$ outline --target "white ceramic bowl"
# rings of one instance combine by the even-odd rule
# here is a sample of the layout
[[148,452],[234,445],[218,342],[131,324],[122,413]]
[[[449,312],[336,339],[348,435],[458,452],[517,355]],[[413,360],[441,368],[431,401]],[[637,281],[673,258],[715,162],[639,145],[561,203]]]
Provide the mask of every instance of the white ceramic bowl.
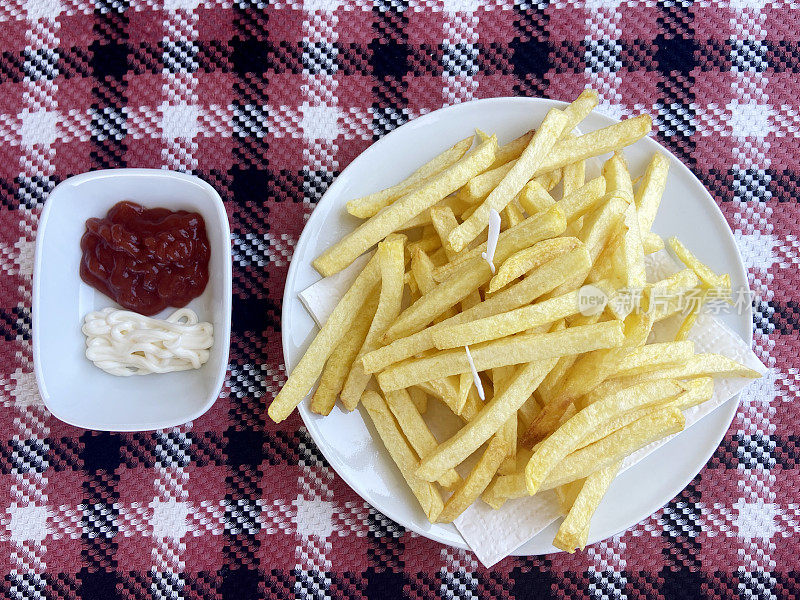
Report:
[[[344,206],[348,200],[397,183],[424,162],[474,131],[474,127],[496,133],[503,144],[540,123],[549,108],[565,106],[563,102],[528,98],[497,98],[469,102],[437,110],[399,127],[366,150],[343,171],[317,205],[297,243],[285,286],[282,319],[283,352],[288,372],[294,368],[310,342],[316,327],[298,297],[298,293],[321,278],[310,264],[313,259],[357,225],[358,220],[346,214]],[[376,440],[373,427],[358,412],[346,413],[337,406],[327,418],[311,413],[305,400],[298,408],[310,434],[332,467],[360,496],[395,521],[421,535],[452,546],[466,548],[465,542],[453,524],[429,524],[382,444]],[[616,478],[592,520],[589,543],[604,539],[648,517],[681,491],[701,469],[718,446],[736,412],[738,395]],[[649,136],[624,150],[632,172],[641,174],[653,152],[661,152],[670,159],[670,172],[664,198],[653,229],[663,236],[677,235],[700,258],[717,271],[730,273],[734,289],[747,288],[747,277],[730,228],[715,202],[690,170]],[[519,547],[514,554],[527,555],[543,554],[556,551],[551,543],[558,526],[557,522]],[[729,313],[719,317],[746,341],[752,342],[752,315],[749,308],[741,314]],[[584,132],[611,125],[615,121],[595,112],[580,124]]]
[[[211,407],[221,390],[226,372],[230,338],[232,283],[229,225],[224,205],[218,193],[207,183],[193,176],[162,170],[140,169],[118,169],[91,172],[69,178],[52,191],[43,209],[37,235],[33,290],[33,351],[35,372],[40,393],[47,408],[58,418],[72,425],[96,430],[123,431],[149,430],[175,426],[199,417]],[[92,364],[85,356],[85,338],[81,331],[82,320],[88,312],[116,305],[112,300],[83,282],[78,274],[81,257],[80,242],[88,218],[105,216],[110,207],[122,200],[130,200],[147,206],[199,212],[204,218],[211,251],[209,281],[203,293],[188,305],[202,321],[210,321],[214,327],[214,342],[209,360],[200,369],[163,374],[123,377],[109,375]],[[163,318],[174,310],[169,308],[155,316]]]

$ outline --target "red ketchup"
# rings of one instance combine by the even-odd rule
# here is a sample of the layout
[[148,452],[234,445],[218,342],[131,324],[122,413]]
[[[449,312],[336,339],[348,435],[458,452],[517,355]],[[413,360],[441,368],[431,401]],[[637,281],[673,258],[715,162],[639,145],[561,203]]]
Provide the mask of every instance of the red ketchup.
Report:
[[82,259],[80,269],[81,279],[125,308],[146,316],[152,316],[167,307],[181,308],[204,292],[209,276],[208,264],[210,253],[204,220],[199,213],[158,208],[148,209],[134,202],[122,201],[113,206],[104,218],[91,218],[86,221],[86,230],[81,239]]

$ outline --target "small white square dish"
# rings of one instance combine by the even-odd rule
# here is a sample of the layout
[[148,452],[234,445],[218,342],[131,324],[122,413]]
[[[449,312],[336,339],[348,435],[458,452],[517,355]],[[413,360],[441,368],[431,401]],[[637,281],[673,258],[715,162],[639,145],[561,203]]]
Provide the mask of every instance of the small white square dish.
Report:
[[[118,169],[91,172],[68,178],[52,191],[42,211],[37,234],[33,289],[33,353],[36,378],[43,401],[54,416],[69,424],[89,429],[113,431],[143,431],[176,426],[197,418],[212,406],[222,387],[226,373],[230,341],[232,282],[229,223],[224,205],[218,193],[207,183],[196,177],[171,171],[148,169]],[[81,330],[84,317],[89,312],[117,306],[112,300],[82,281],[79,274],[81,255],[80,241],[88,218],[104,217],[113,204],[127,199],[149,208],[196,211],[203,216],[210,247],[209,280],[204,292],[188,304],[201,320],[213,323],[214,340],[209,359],[200,369],[140,376],[118,377],[102,371],[85,357],[85,337]],[[175,310],[169,307],[154,317],[164,318]]]

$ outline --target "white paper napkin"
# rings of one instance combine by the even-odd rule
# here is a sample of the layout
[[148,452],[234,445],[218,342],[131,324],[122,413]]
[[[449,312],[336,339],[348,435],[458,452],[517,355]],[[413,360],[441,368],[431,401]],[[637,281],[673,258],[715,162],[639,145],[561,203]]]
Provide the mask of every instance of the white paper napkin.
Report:
[[[517,548],[562,516],[555,492],[551,490],[537,495],[508,501],[497,511],[478,500],[456,519],[454,524],[484,566],[489,567],[510,554]],[[689,336],[697,352],[710,352],[722,354],[762,373],[766,373],[766,368],[742,339],[714,316],[705,313],[700,315]],[[318,323],[324,322],[368,258],[363,256],[358,267],[350,267],[336,275],[319,281],[299,294],[303,304]],[[747,386],[751,380],[742,378],[716,378],[712,400],[685,411],[686,427],[690,427]],[[665,250],[647,257],[647,272],[649,281],[661,279],[679,270],[679,266]],[[668,319],[654,327],[650,341],[671,340],[680,320]],[[669,440],[672,436],[642,448],[624,460],[621,470],[626,470]]]

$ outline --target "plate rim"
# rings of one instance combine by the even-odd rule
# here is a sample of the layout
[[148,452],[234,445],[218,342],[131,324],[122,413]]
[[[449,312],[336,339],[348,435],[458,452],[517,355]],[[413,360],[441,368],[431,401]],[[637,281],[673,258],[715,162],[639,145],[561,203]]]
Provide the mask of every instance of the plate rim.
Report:
[[[340,173],[322,196],[306,219],[303,230],[298,238],[285,280],[281,312],[281,343],[285,368],[287,361],[287,344],[283,326],[286,308],[291,300],[290,289],[300,267],[300,261],[295,260],[296,250],[306,243],[305,238],[311,235],[308,224],[314,212],[320,209],[328,196],[335,194],[339,186],[345,184],[348,173],[364,155],[381,151],[402,128],[422,127],[429,121],[448,111],[457,111],[468,105],[483,104],[544,104],[550,107],[564,107],[570,103],[560,100],[537,97],[516,97],[503,96],[499,97],[477,99],[442,107],[410,120],[380,138],[355,157]],[[325,445],[319,443],[307,420],[307,395],[297,408],[305,427],[317,447],[336,474],[367,504],[407,529],[427,539],[455,548],[471,550],[453,523],[447,525],[455,531],[459,539],[456,543],[421,529],[397,517],[394,510],[384,510],[373,505],[351,481],[350,477],[344,475],[334,468]],[[750,291],[747,270],[729,224],[716,201],[693,171],[669,149],[656,140],[651,134],[644,138],[655,145],[688,173],[689,180],[713,207],[714,218],[723,223],[734,248],[739,277]],[[718,436],[714,434],[715,443],[709,452],[705,452],[699,467],[685,480],[681,477],[675,479],[681,484],[674,487],[671,495],[647,516],[651,516],[678,494],[701,472],[715,452],[730,428],[739,406],[740,392],[718,407],[714,412],[725,411],[727,424]],[[643,520],[638,518],[628,521],[611,535],[590,537],[587,546],[615,536]],[[511,556],[539,556],[563,552],[555,547],[548,553],[534,554],[518,551],[527,544],[531,537],[508,555]],[[746,331],[745,340],[751,348],[753,343],[752,306],[748,306],[745,312],[750,325]],[[599,112],[601,117],[615,123],[621,120]]]

